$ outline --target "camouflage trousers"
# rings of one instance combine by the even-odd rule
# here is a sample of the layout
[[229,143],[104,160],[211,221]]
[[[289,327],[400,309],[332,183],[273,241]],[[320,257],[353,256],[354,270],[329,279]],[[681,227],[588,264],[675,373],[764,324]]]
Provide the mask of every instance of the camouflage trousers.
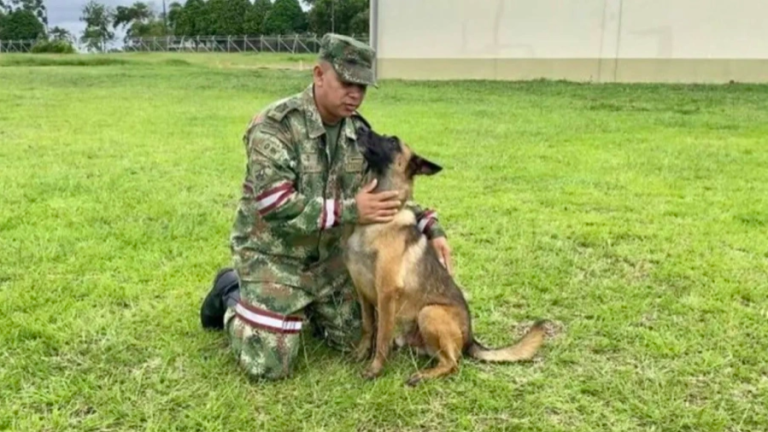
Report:
[[329,346],[346,353],[354,349],[361,334],[360,307],[349,275],[345,268],[336,265],[329,269],[313,272],[311,276],[303,275],[303,283],[297,286],[267,280],[251,281],[240,279],[240,303],[228,309],[224,318],[231,348],[239,364],[250,378],[279,379],[290,375],[299,352],[299,347],[302,335],[307,330],[321,336]]

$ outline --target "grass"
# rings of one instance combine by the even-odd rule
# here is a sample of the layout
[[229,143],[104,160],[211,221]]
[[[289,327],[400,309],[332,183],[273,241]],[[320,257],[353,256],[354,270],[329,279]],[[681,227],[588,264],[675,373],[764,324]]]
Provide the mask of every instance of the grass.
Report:
[[[533,364],[487,365],[465,360],[458,375],[411,389],[402,384],[425,361],[400,352],[379,380],[365,383],[360,377],[363,367],[307,338],[292,379],[274,383],[248,383],[229,354],[224,334],[201,332],[197,310],[216,270],[228,264],[228,235],[245,163],[241,135],[250,116],[268,102],[304,88],[309,73],[238,67],[259,65],[256,56],[107,56],[124,62],[97,67],[35,66],[21,56],[0,59],[0,212],[0,429],[18,431],[208,430],[284,430],[755,431],[768,429],[768,271],[768,169],[768,87],[752,86],[585,85],[564,83],[416,82],[386,81],[370,92],[363,111],[379,131],[398,134],[446,170],[417,184],[417,201],[438,209],[453,248],[458,281],[466,288],[481,341],[494,346],[508,343],[536,316],[553,319],[558,331]],[[295,63],[296,59],[272,56],[265,63]]]
[[230,69],[234,68],[249,69],[309,69],[314,59],[314,55],[308,54],[251,53],[241,54],[213,53],[161,53],[129,52],[94,55],[49,54],[39,54],[32,56],[25,54],[3,54],[0,58],[0,67],[43,66],[114,66],[118,65],[141,66],[155,66],[159,65],[176,66],[198,66]]

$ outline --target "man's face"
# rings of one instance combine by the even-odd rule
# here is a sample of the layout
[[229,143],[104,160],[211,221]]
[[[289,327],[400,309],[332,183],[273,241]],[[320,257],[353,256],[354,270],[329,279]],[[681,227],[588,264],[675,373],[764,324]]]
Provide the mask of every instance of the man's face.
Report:
[[349,117],[359,108],[363,101],[366,93],[367,87],[364,85],[342,81],[332,67],[326,63],[315,68],[314,81],[316,92],[317,103],[322,105],[327,112],[331,115],[338,118]]

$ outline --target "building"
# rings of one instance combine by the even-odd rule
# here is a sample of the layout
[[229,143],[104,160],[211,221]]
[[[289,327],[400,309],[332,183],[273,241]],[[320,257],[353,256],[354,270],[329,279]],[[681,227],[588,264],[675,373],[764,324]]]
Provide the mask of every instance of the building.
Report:
[[384,79],[560,79],[597,82],[768,82],[768,0],[400,0],[371,0],[371,43],[378,52],[377,77]]

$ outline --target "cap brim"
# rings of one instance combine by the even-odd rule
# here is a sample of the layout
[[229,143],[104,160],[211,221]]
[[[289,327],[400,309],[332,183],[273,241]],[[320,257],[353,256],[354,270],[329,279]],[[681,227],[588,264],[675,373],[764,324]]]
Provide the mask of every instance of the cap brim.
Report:
[[372,69],[357,65],[339,64],[334,64],[334,68],[339,76],[344,81],[379,88]]

